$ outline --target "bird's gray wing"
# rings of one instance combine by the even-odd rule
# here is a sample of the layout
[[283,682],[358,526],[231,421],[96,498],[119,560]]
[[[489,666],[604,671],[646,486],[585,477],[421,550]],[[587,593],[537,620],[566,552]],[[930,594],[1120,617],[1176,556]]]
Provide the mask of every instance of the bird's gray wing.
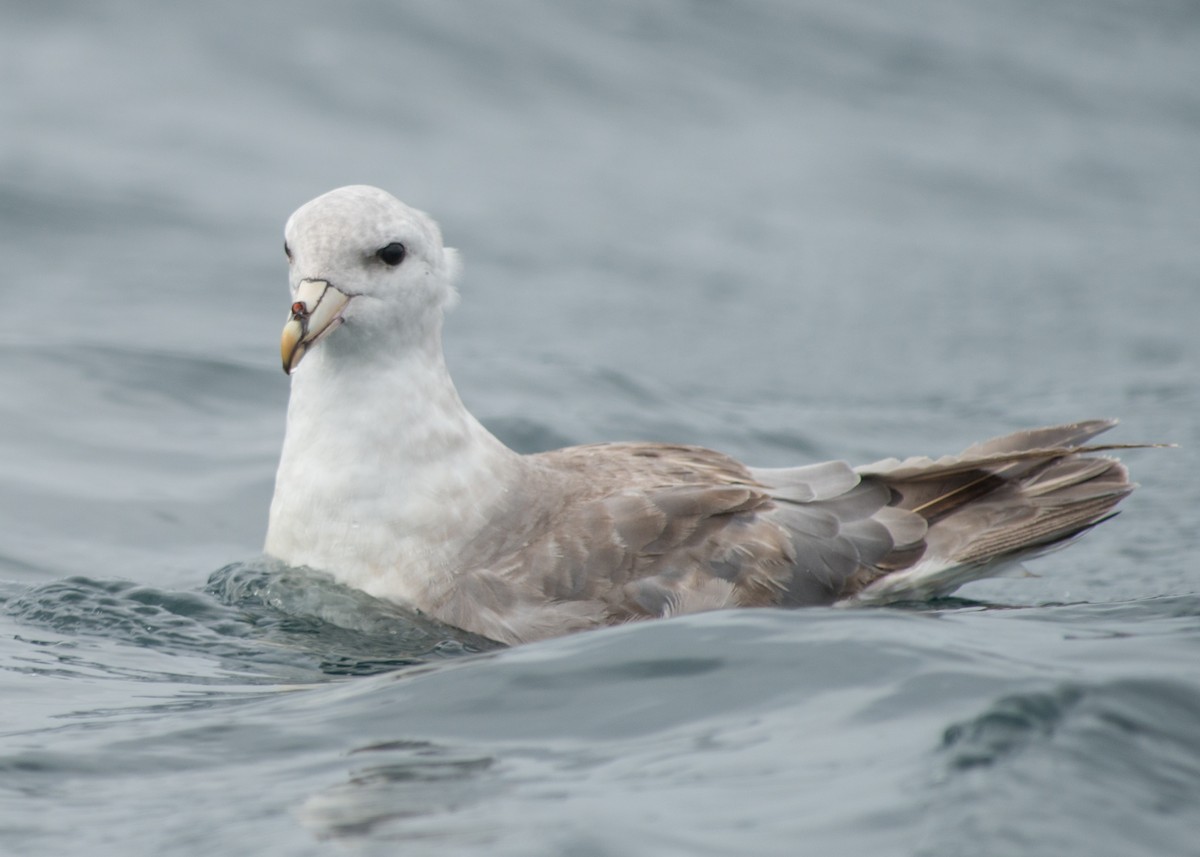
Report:
[[1112,420],[1097,420],[1018,432],[973,445],[956,456],[887,460],[856,469],[863,480],[883,482],[893,491],[895,507],[919,513],[929,524],[923,557],[910,567],[856,580],[861,588],[844,593],[852,599],[879,601],[926,598],[950,592],[965,582],[998,573],[999,565],[1060,545],[1110,516],[1118,503],[1134,489],[1125,467],[1119,460],[1094,453],[1145,446],[1141,444],[1085,445],[1087,441],[1116,424]]
[[751,468],[710,449],[650,444],[611,444],[571,448],[537,456],[536,477],[514,489],[502,514],[468,554],[437,618],[506,642],[526,641],[604,624],[733,606],[828,604],[847,599],[884,600],[931,597],[988,574],[995,564],[1053,546],[1102,521],[1132,488],[1121,462],[1088,453],[1119,447],[1079,445],[1112,425],[1096,421],[1016,433],[972,446],[956,457],[892,459],[857,469],[839,461],[792,468]]
[[463,574],[438,617],[504,641],[529,640],[590,626],[733,606],[832,604],[860,568],[886,566],[890,557],[919,548],[926,526],[918,515],[889,508],[890,492],[882,483],[863,481],[843,462],[774,471],[753,471],[719,453],[697,448],[642,444],[613,444],[562,450],[545,455],[551,475],[519,499],[526,513],[512,523],[505,547]]

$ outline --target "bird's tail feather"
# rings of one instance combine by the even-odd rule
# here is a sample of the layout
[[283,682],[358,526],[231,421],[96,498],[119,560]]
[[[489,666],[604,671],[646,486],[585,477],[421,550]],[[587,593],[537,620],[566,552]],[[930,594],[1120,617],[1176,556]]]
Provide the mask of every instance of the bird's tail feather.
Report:
[[863,480],[880,480],[892,490],[894,506],[920,515],[928,524],[924,551],[919,560],[905,568],[881,571],[856,591],[846,593],[845,602],[868,603],[921,600],[944,595],[970,581],[1002,574],[1018,560],[1059,547],[1115,514],[1114,507],[1135,488],[1120,460],[1095,453],[1146,446],[1141,444],[1085,445],[1088,440],[1115,425],[1115,421],[1098,420],[1019,432],[974,445],[957,456],[884,461],[857,469]]

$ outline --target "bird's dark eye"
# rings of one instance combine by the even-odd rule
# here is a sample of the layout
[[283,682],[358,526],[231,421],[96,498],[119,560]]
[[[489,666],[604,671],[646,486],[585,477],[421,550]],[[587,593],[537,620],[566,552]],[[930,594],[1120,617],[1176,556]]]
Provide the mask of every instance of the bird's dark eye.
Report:
[[406,255],[406,247],[401,243],[397,242],[393,242],[377,251],[375,255],[385,264],[393,267],[399,265],[404,259]]
[[285,255],[290,262],[292,258],[292,253],[289,246],[285,240],[284,249]]

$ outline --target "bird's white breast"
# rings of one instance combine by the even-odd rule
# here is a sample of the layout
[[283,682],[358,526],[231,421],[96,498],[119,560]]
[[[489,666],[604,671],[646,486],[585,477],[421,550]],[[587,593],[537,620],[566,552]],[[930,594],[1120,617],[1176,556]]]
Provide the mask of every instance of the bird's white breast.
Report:
[[322,359],[309,360],[294,377],[286,436],[271,507],[265,551],[288,563],[325,570],[342,582],[379,596],[427,607],[451,586],[465,545],[484,528],[519,471],[520,457],[503,446],[467,413],[438,360],[431,363],[418,357],[387,372],[344,373]]

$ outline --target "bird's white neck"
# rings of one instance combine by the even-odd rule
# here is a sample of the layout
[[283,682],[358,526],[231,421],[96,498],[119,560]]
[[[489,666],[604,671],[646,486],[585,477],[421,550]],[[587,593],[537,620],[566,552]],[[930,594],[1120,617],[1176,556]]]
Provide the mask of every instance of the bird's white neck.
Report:
[[266,552],[292,565],[305,565],[331,572],[339,580],[382,597],[405,600],[422,607],[450,587],[457,571],[452,562],[466,543],[487,525],[491,510],[520,475],[521,457],[504,446],[466,410],[451,380],[442,355],[439,329],[415,343],[397,350],[373,349],[371,355],[340,353],[336,333],[312,352],[293,376],[286,435],[276,481],[265,548]]

